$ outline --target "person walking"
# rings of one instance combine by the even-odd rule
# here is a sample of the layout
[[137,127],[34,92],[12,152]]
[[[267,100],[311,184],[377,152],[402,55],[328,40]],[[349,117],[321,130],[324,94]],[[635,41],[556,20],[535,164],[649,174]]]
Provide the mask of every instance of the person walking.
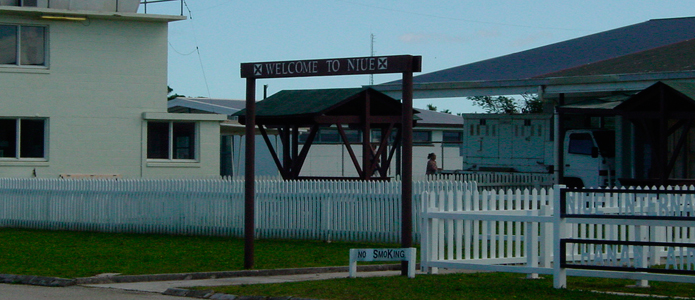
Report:
[[433,153],[431,153],[427,155],[428,160],[426,170],[426,175],[431,175],[436,174],[439,170],[439,168],[437,166],[436,159],[436,155]]

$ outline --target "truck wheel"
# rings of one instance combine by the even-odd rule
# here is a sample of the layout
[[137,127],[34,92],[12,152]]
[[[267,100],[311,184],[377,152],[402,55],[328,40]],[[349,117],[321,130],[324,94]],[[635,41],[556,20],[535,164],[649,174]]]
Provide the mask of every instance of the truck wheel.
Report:
[[583,182],[580,178],[572,177],[564,177],[563,179],[563,183],[569,188],[583,188],[584,186]]

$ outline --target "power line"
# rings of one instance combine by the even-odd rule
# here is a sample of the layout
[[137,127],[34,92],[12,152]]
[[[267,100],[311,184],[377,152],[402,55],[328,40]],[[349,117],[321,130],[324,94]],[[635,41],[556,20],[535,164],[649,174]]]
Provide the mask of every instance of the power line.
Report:
[[[182,1],[189,15],[189,19],[193,33],[193,37],[195,45],[195,49],[190,53],[185,55],[190,55],[195,52],[197,55],[206,89],[208,98],[211,98],[211,95],[205,69],[200,52],[199,44],[197,40],[195,27],[194,22],[192,16],[192,12],[190,8],[185,0]],[[179,52],[174,49],[174,51],[180,54],[184,55]],[[173,50],[173,45],[172,48]]]
[[193,50],[188,53],[183,53],[179,51],[175,48],[171,42],[168,42],[168,43],[172,50],[178,54],[183,56],[187,56],[192,54],[196,52],[196,49]]
[[573,31],[591,31],[586,29],[568,28],[552,27],[538,26],[517,24],[494,22],[450,17],[439,15],[429,14],[423,13],[390,8],[368,4],[345,0],[335,0],[333,1],[346,3],[361,6],[374,8],[387,11],[402,13],[421,16],[432,18],[443,19],[473,23],[496,25],[502,26],[513,27],[529,28],[540,29],[552,30]]

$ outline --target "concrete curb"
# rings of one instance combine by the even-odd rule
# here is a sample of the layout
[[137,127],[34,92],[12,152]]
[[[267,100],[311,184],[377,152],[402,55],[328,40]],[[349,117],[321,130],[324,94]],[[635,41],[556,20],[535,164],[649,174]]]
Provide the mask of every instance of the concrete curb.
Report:
[[33,285],[55,287],[62,287],[71,286],[76,284],[76,279],[69,279],[52,277],[48,277],[25,275],[0,274],[0,283],[17,284]]
[[[349,272],[349,266],[340,266],[338,267],[327,267],[305,268],[254,270],[225,271],[217,272],[201,272],[187,273],[165,274],[141,275],[120,275],[110,276],[88,277],[73,279],[75,284],[96,284],[125,283],[155,281],[195,280],[200,279],[209,279],[239,277],[266,276],[331,273]],[[358,271],[366,272],[373,271],[379,271],[400,270],[401,264],[389,264],[387,265],[364,265],[358,266]]]
[[[0,283],[32,285],[54,287],[65,287],[75,285],[95,284],[126,283],[156,281],[164,281],[187,280],[259,276],[271,276],[290,275],[309,274],[332,273],[349,272],[349,266],[338,266],[336,267],[296,268],[288,269],[245,270],[233,271],[209,272],[178,273],[172,274],[136,275],[121,275],[88,277],[72,279],[26,275],[0,274]],[[360,272],[381,271],[400,270],[401,264],[387,264],[385,265],[362,265],[357,267]]]
[[178,288],[169,288],[162,294],[165,295],[185,297],[204,299],[223,300],[317,300],[315,299],[300,298],[290,297],[282,297],[260,296],[241,296],[219,293],[215,293],[211,290],[200,291],[194,290],[190,290]]

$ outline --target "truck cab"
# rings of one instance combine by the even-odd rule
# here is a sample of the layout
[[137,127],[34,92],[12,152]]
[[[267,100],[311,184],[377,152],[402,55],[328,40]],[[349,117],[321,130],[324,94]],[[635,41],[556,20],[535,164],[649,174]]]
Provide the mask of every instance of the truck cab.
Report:
[[564,168],[563,183],[569,187],[604,187],[616,185],[615,172],[615,132],[607,130],[568,130],[565,135],[564,144],[564,154],[563,164]]

